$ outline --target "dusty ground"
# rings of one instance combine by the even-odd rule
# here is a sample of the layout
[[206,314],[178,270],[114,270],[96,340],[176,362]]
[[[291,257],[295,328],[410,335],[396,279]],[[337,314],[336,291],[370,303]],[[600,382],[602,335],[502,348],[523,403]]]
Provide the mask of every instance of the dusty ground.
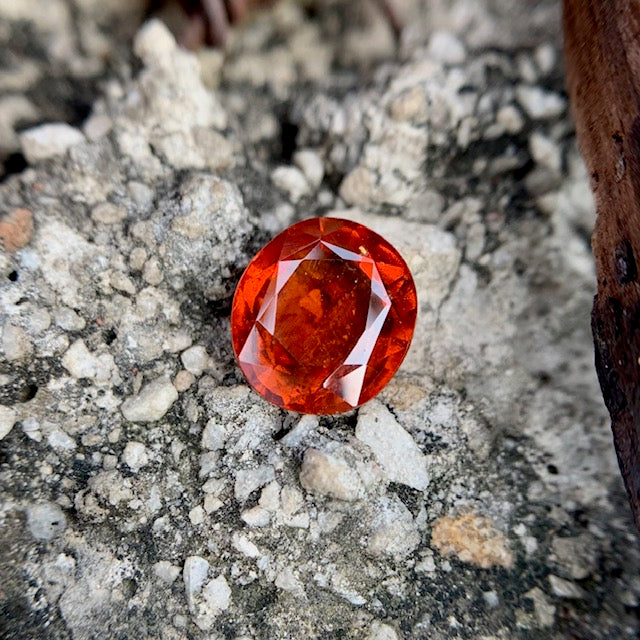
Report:
[[[558,7],[554,2],[475,1],[398,2],[407,24],[398,48],[374,2],[282,3],[233,32],[227,52],[182,52],[160,21],[140,27],[145,8],[123,0],[27,0],[0,3],[0,215],[0,349],[0,638],[51,638],[342,638],[385,639],[636,638],[640,631],[640,554],[613,451],[607,418],[593,371],[589,316],[595,281],[588,239],[594,219],[591,198],[574,140],[563,87]],[[228,329],[230,298],[242,268],[265,240],[295,220],[325,214],[361,220],[384,235],[403,253],[415,276],[421,308],[414,344],[398,375],[380,397],[350,415],[331,418],[299,417],[269,406],[247,388],[233,360]]]

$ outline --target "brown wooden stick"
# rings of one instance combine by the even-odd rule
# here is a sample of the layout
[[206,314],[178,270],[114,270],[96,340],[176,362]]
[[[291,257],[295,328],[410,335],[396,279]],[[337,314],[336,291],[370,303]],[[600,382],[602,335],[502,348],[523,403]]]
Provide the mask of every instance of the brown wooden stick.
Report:
[[640,530],[640,286],[637,260],[640,255],[640,0],[564,0],[565,53],[567,81],[579,144],[589,173],[597,211],[596,225],[592,240],[598,283],[592,314],[596,367],[605,402],[611,416],[615,447],[637,525]]

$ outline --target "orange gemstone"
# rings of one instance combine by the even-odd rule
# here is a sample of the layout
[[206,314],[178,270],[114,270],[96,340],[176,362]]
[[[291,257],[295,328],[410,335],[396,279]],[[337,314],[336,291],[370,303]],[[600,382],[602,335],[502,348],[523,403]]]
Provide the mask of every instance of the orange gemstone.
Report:
[[231,323],[234,351],[241,370],[253,388],[270,402],[295,412],[317,414],[334,414],[348,411],[376,396],[396,372],[407,352],[413,334],[417,310],[416,290],[408,267],[397,251],[383,238],[361,224],[335,218],[313,218],[293,225],[273,239],[255,256],[240,279],[233,301]]

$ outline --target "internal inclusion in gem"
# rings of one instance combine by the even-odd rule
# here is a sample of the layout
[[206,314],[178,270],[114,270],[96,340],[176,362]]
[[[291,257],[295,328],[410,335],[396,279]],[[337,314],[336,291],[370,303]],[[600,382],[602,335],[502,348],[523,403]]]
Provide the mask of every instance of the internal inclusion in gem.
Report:
[[362,225],[341,219],[315,218],[294,225],[275,238],[253,259],[241,279],[235,294],[232,311],[232,335],[236,358],[247,380],[266,399],[282,407],[303,413],[330,414],[348,411],[375,396],[387,383],[400,365],[410,344],[416,317],[416,292],[407,265],[390,243]]

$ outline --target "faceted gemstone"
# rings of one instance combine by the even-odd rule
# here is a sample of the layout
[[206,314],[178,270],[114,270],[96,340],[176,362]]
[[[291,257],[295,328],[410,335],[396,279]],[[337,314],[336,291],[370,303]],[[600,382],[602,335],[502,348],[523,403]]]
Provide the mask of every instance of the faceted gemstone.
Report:
[[233,302],[231,320],[233,346],[239,366],[252,387],[267,400],[281,407],[301,413],[332,414],[348,411],[377,395],[398,369],[410,345],[417,313],[416,290],[409,269],[400,255],[386,240],[363,225],[342,219],[314,218],[294,224],[269,242],[253,259],[240,279]]

